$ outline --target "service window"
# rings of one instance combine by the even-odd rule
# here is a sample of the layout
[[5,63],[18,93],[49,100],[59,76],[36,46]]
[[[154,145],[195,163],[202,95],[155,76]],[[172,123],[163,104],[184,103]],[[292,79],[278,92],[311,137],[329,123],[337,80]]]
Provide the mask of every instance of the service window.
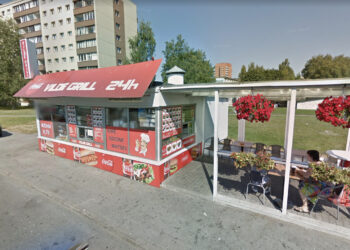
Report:
[[128,128],[128,109],[124,108],[108,108],[107,111],[107,119],[106,124],[107,126],[116,127]]
[[77,106],[76,109],[76,114],[78,133],[78,138],[82,140],[93,141],[93,134],[92,117],[91,108],[89,107],[81,107]]
[[151,130],[155,130],[155,109],[151,108],[144,108],[140,109],[130,109],[129,113],[130,125],[130,129],[138,129]]
[[182,113],[182,138],[185,138],[195,134],[195,106],[183,106]]
[[46,121],[52,121],[52,112],[53,106],[47,105],[41,105],[38,107],[39,115],[39,120]]
[[52,117],[54,130],[54,134],[56,139],[64,140],[68,140],[67,133],[66,117],[65,110],[65,106],[59,105],[52,107]]

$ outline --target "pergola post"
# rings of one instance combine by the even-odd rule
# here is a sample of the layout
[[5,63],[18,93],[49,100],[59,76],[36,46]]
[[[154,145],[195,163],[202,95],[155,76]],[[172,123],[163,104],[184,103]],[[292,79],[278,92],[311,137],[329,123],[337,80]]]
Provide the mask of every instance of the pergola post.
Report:
[[287,103],[286,117],[285,130],[284,145],[284,150],[286,150],[287,146],[287,141],[288,141],[287,137],[288,129],[289,116],[290,108],[290,100],[288,100]]
[[245,130],[246,120],[242,119],[241,119],[239,120],[238,121],[238,141],[245,141]]
[[293,145],[294,127],[295,116],[296,102],[296,89],[292,89],[291,94],[291,99],[289,105],[289,110],[287,118],[288,122],[287,131],[287,138],[285,153],[286,151],[286,160],[285,177],[284,182],[283,199],[282,210],[282,214],[286,214],[287,212],[288,199],[289,189],[290,167],[291,167],[292,147]]
[[349,152],[350,150],[350,129],[348,129],[348,133],[346,147],[346,151]]
[[214,199],[217,195],[218,172],[218,121],[219,101],[219,91],[217,90],[215,91],[214,106],[214,143],[213,162],[213,197]]

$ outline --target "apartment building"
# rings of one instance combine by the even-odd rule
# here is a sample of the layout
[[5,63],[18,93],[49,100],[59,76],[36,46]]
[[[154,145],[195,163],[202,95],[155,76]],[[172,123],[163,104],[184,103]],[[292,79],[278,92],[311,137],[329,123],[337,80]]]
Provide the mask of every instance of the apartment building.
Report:
[[215,77],[218,78],[232,78],[232,65],[229,63],[218,63],[216,64],[215,65]]
[[12,18],[16,21],[19,27],[19,32],[23,38],[27,38],[36,44],[37,56],[40,74],[64,71],[112,66],[122,64],[123,59],[129,55],[128,39],[137,34],[137,16],[136,5],[130,0],[27,0],[15,0],[10,2],[0,5],[0,17],[5,19]]

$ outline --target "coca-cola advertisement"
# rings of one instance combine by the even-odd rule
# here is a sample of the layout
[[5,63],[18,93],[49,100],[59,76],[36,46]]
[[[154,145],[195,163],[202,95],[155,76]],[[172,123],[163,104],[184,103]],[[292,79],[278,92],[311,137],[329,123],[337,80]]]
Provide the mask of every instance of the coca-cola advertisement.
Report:
[[110,155],[108,154],[98,153],[98,162],[99,160],[98,167],[101,169],[118,174],[119,175],[123,175],[122,166],[122,158],[115,156]]
[[68,159],[73,160],[73,147],[65,144],[57,143],[56,144],[54,148],[55,154],[55,155],[60,157]]

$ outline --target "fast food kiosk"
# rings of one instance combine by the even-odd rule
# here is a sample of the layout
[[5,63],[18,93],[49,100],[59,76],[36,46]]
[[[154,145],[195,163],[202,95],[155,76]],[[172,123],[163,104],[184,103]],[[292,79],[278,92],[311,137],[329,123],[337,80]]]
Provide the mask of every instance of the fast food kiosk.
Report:
[[168,177],[175,173],[202,154],[202,148],[205,136],[212,133],[212,120],[205,105],[207,101],[202,97],[195,97],[177,93],[162,93],[157,86],[150,86],[161,63],[161,59],[134,64],[95,69],[53,73],[45,75],[38,75],[19,91],[14,96],[33,99],[37,114],[38,140],[40,150],[56,156],[65,158],[108,171],[157,187]]

